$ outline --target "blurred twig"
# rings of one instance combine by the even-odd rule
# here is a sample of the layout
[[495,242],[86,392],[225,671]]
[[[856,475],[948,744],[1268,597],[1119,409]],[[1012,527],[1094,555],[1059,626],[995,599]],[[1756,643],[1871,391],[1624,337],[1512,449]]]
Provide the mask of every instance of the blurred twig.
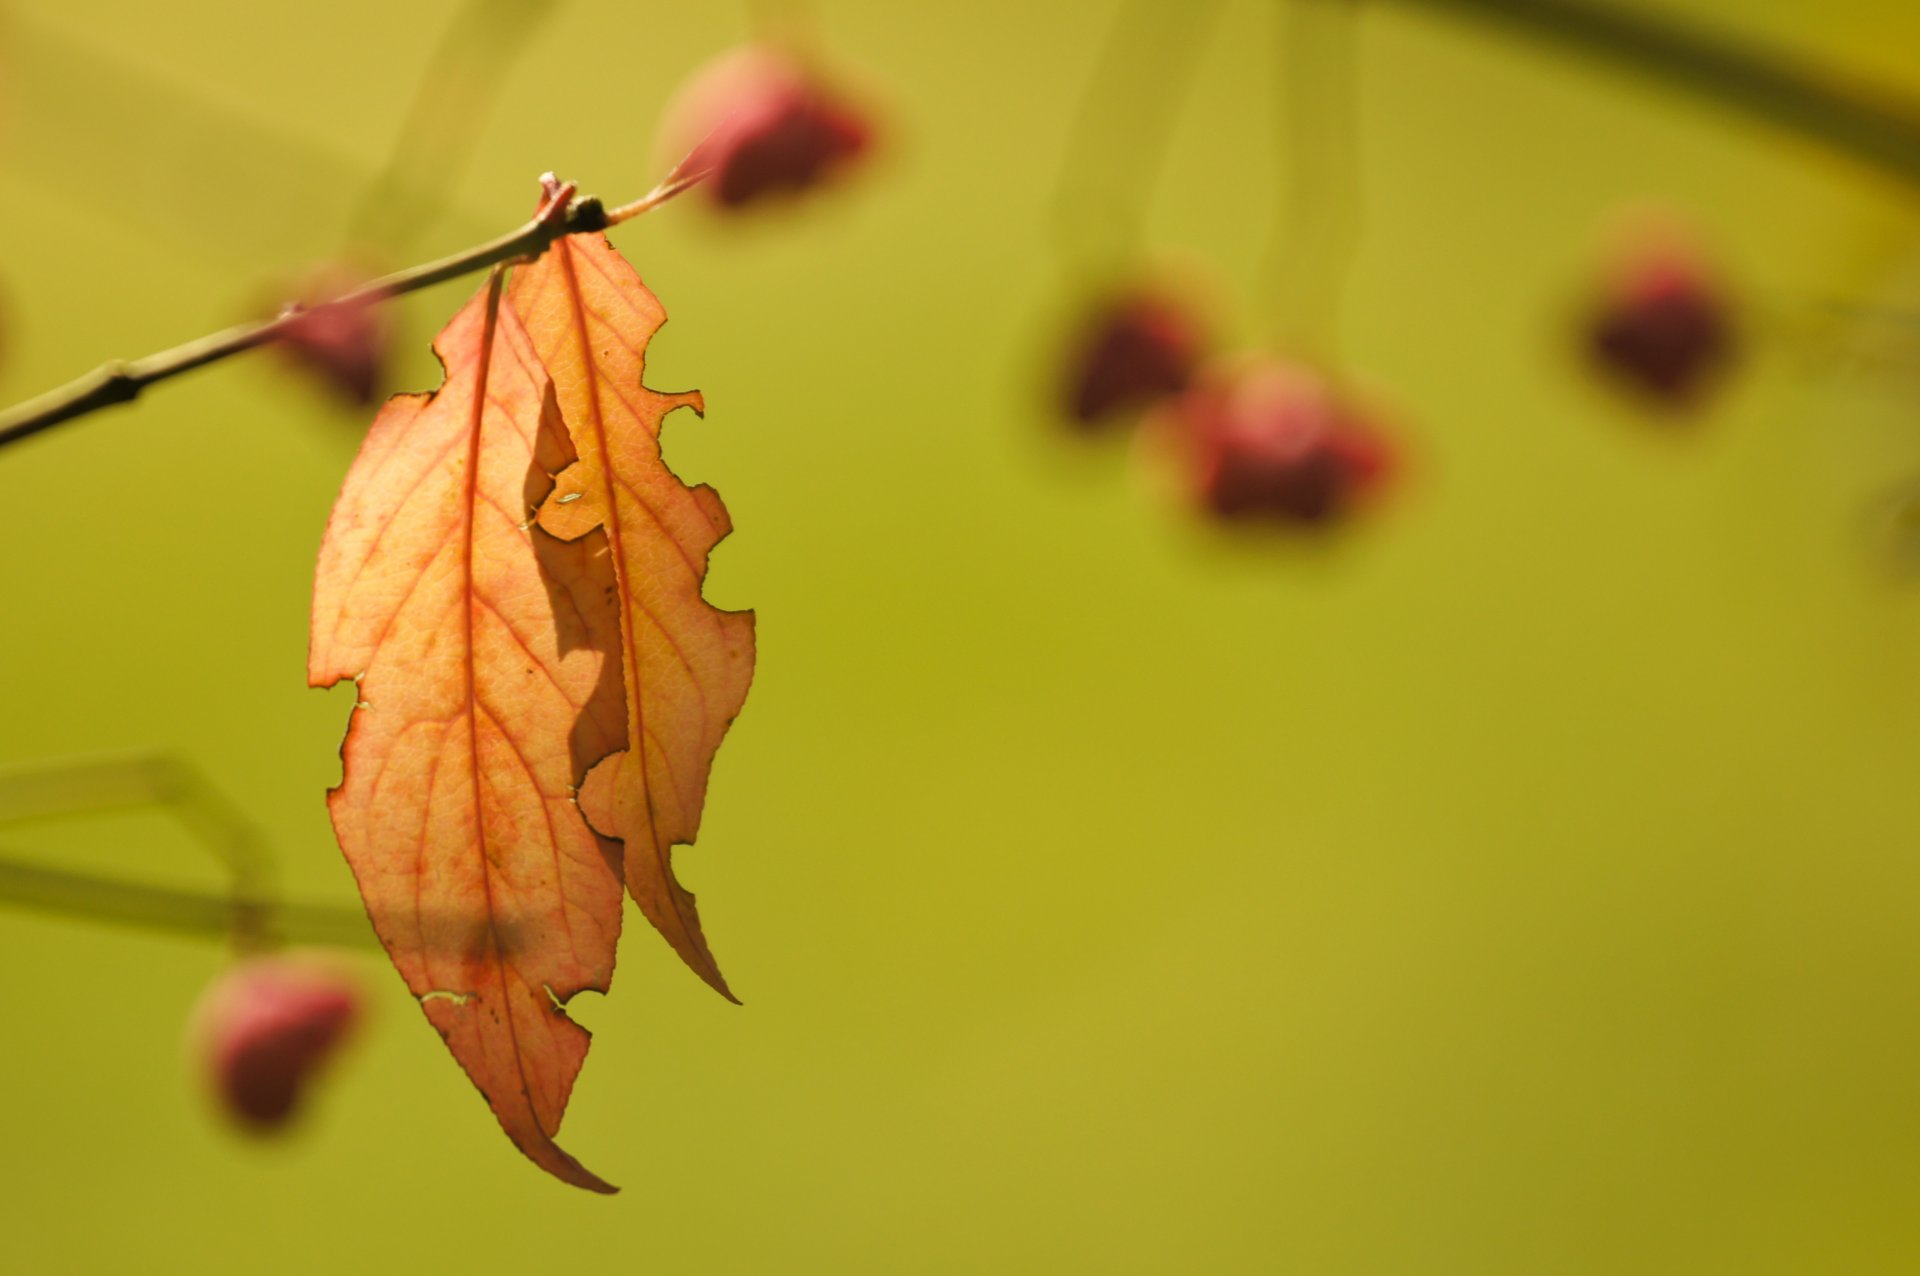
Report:
[[[1702,31],[1615,0],[1291,0],[1283,56],[1286,127],[1290,138],[1284,227],[1296,242],[1274,253],[1271,268],[1283,304],[1282,327],[1295,330],[1337,291],[1357,216],[1353,157],[1352,18],[1365,3],[1395,3],[1447,13],[1591,57],[1790,131],[1875,167],[1905,184],[1920,187],[1920,100],[1891,90],[1864,86],[1783,52]],[[1127,256],[1137,239],[1145,205],[1200,43],[1218,6],[1215,0],[1180,7],[1151,0],[1121,0],[1074,123],[1053,210],[1053,236],[1059,257],[1102,266]]]
[[[366,190],[370,174],[360,159],[201,92],[199,86],[160,75],[107,48],[74,37],[13,5],[0,10],[0,41],[5,41],[7,128],[0,163],[37,191],[58,192],[57,207],[90,211],[148,229],[195,258],[224,260],[252,272],[264,261],[304,260],[326,249],[353,215],[355,192]],[[441,210],[462,240],[488,227],[458,207]]]
[[1804,136],[1874,166],[1907,184],[1920,186],[1920,101],[1885,89],[1871,89],[1802,62],[1785,53],[1751,46],[1721,35],[1696,30],[1614,0],[1397,0],[1502,27],[1517,35],[1562,45],[1571,51],[1591,55]]
[[1114,17],[1071,129],[1053,205],[1053,242],[1059,258],[1101,269],[1126,258],[1139,236],[1146,203],[1172,131],[1174,118],[1201,44],[1219,7],[1217,0],[1170,6],[1158,0],[1125,0]]
[[45,868],[0,857],[0,901],[36,909],[128,925],[221,938],[247,928],[274,941],[372,948],[378,943],[364,914],[356,909],[306,904],[245,904],[230,897],[129,883],[98,876]]
[[176,757],[155,756],[56,763],[0,775],[0,825],[159,806],[173,816],[227,868],[235,885],[235,893],[244,898],[261,898],[272,888],[273,864],[258,830],[199,771]]
[[0,774],[0,824],[21,824],[150,807],[160,808],[176,819],[229,870],[231,887],[224,895],[186,891],[49,868],[0,856],[0,902],[109,921],[228,938],[250,945],[291,941],[365,946],[373,940],[367,921],[359,910],[311,905],[288,906],[278,901],[273,860],[256,827],[190,763],[166,755],[49,764]]
[[526,48],[534,31],[557,8],[557,0],[468,0],[451,19],[425,71],[387,161],[367,191],[353,217],[349,240],[396,247],[418,233],[446,204],[446,192],[465,165],[486,110],[516,56]]

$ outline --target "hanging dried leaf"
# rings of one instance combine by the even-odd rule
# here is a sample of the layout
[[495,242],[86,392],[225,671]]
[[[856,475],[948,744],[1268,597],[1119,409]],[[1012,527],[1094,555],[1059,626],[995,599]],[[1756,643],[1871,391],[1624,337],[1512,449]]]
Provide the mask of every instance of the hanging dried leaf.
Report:
[[714,754],[748,692],[754,660],[753,616],[711,607],[700,594],[711,549],[731,528],[724,505],[710,486],[687,487],[665,466],[658,441],[663,418],[677,406],[703,407],[698,393],[660,394],[642,385],[647,344],[665,320],[664,310],[630,265],[599,235],[575,235],[558,242],[537,262],[516,272],[509,297],[550,375],[580,461],[557,475],[554,492],[539,508],[538,526],[569,542],[601,532],[608,546],[621,621],[620,665],[627,705],[626,750],[595,767],[583,782],[579,804],[596,831],[624,841],[624,881],[641,910],[688,964],[721,994],[732,997],[704,938],[692,895],[679,885],[671,868],[672,847],[695,840]]
[[614,1190],[553,1143],[590,1038],[563,1009],[577,991],[608,989],[621,917],[621,885],[612,852],[581,820],[571,798],[579,775],[626,740],[618,669],[605,655],[616,648],[618,619],[609,602],[615,575],[591,538],[566,544],[527,524],[527,515],[573,456],[544,371],[511,307],[500,303],[498,278],[453,319],[435,343],[447,377],[436,394],[395,398],[380,412],[350,473],[325,535],[316,582],[309,674],[316,687],[355,678],[361,697],[343,746],[344,780],[329,798],[334,826],[381,940],[425,1012],[523,1153],[564,1181],[601,1192]]

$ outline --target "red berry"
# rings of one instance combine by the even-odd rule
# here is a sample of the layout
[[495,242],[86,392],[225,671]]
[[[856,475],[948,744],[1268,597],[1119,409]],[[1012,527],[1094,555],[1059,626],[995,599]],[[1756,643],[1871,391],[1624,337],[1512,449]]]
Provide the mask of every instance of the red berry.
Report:
[[1087,318],[1069,364],[1064,398],[1067,415],[1081,427],[1097,427],[1125,418],[1185,388],[1204,342],[1199,325],[1189,311],[1164,296],[1143,292],[1119,296],[1097,307]]
[[295,316],[279,338],[281,347],[295,364],[352,404],[363,407],[372,403],[382,391],[391,343],[391,327],[382,307],[376,303],[345,305],[322,304],[329,298],[344,295],[366,283],[369,276],[355,267],[336,262],[314,272],[300,291],[301,300],[287,308]]
[[1732,326],[1726,299],[1697,266],[1678,254],[1669,252],[1647,257],[1629,267],[1596,308],[1587,328],[1590,353],[1601,372],[1639,392],[1642,396],[1664,406],[1683,408],[1695,403],[1719,377],[1735,354]]
[[1227,522],[1264,522],[1303,527],[1329,525],[1341,520],[1375,492],[1390,470],[1392,454],[1386,439],[1316,372],[1294,363],[1262,361],[1210,374],[1180,399],[1174,410],[1191,452],[1195,495],[1205,511]]
[[743,46],[719,57],[698,72],[676,96],[662,134],[677,153],[694,149],[684,168],[712,170],[706,185],[711,200],[730,210],[781,195],[796,194],[827,180],[868,149],[872,130],[865,114],[835,93],[811,69],[783,52],[764,46]]
[[354,984],[328,964],[313,958],[274,956],[245,959],[225,972],[206,990],[195,1013],[193,1038],[200,1065],[206,1070],[216,1099],[231,1116],[256,1131],[267,1132],[283,1126],[295,1113],[308,1083],[338,1047],[359,1015],[360,997]]

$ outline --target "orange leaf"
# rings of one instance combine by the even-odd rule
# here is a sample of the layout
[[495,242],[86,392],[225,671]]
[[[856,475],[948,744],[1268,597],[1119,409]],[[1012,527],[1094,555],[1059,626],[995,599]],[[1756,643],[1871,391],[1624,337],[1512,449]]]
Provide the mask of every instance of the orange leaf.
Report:
[[605,656],[617,646],[612,573],[590,539],[567,544],[527,525],[527,514],[573,457],[545,372],[512,308],[500,303],[498,276],[443,331],[435,344],[447,376],[437,393],[392,399],[375,420],[328,524],[316,580],[309,676],[316,687],[355,678],[361,695],[343,747],[344,779],[328,800],[336,832],[384,945],[428,1017],[523,1153],[560,1179],[601,1192],[615,1191],[553,1143],[590,1037],[562,1008],[579,990],[607,990],[621,918],[621,886],[613,851],[584,824],[573,803],[573,785],[589,765],[625,743],[617,667]]
[[556,475],[555,489],[538,511],[538,526],[569,542],[604,530],[623,622],[620,661],[627,706],[626,749],[590,771],[579,792],[580,807],[597,832],[623,840],[625,884],[641,910],[687,963],[716,990],[733,998],[703,936],[693,896],[676,882],[670,860],[673,845],[695,841],[714,754],[747,693],[754,662],[753,613],[714,609],[700,595],[711,549],[731,528],[724,505],[711,487],[683,485],[661,458],[659,435],[664,416],[678,406],[703,407],[699,393],[660,394],[642,385],[646,345],[665,320],[664,310],[636,273],[597,233],[558,240],[538,262],[516,271],[509,296],[552,379],[580,461]]

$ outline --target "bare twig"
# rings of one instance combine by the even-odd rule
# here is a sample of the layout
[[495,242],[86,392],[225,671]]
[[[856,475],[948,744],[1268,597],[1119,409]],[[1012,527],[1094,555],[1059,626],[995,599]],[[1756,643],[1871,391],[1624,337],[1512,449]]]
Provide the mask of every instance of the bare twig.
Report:
[[369,187],[354,215],[348,238],[353,244],[393,247],[410,239],[442,209],[447,189],[464,169],[489,108],[513,61],[527,53],[539,26],[552,17],[557,7],[553,0],[466,0],[449,20],[421,78],[384,167]]
[[1202,45],[1220,8],[1219,0],[1203,0],[1187,5],[1170,5],[1151,0],[1125,0],[1114,15],[1074,119],[1052,199],[1051,227],[1056,259],[1085,274],[1104,275],[1126,265],[1137,246],[1148,201],[1171,138],[1180,98],[1186,91]]
[[194,892],[51,868],[0,856],[0,902],[103,920],[227,938],[247,950],[288,941],[366,946],[374,939],[361,910],[318,905],[287,905],[280,901],[273,858],[259,831],[231,801],[187,760],[163,754],[53,762],[0,773],[0,825],[30,824],[156,807],[173,817],[230,872],[229,890],[221,893]]
[[101,921],[190,934],[219,939],[248,931],[265,941],[370,948],[378,944],[363,911],[334,906],[251,902],[224,895],[185,891],[42,867],[7,858],[0,858],[0,902]]
[[702,148],[696,147],[676,165],[675,169],[651,191],[631,203],[610,210],[606,215],[608,225],[619,224],[653,209],[698,184],[711,174],[712,166],[704,162]]
[[314,308],[367,306],[502,263],[537,257],[554,241],[567,235],[600,230],[661,205],[703,179],[705,171],[685,174],[677,173],[648,195],[609,214],[598,199],[587,198],[565,203],[552,202],[533,220],[509,234],[439,260],[396,272],[320,305],[265,321],[239,325],[141,359],[111,362],[73,382],[0,414],[0,446],[13,443],[82,415],[136,398],[147,386],[277,340]]
[[1590,55],[1802,135],[1873,166],[1908,185],[1920,187],[1920,100],[1852,83],[1792,57],[1677,24],[1617,0],[1397,0],[1504,27],[1516,35],[1565,46],[1569,51]]
[[198,769],[183,759],[164,754],[56,762],[0,773],[0,825],[89,816],[120,810],[160,807],[174,818],[229,871],[236,895],[250,899],[268,896],[274,888],[274,866],[260,832]]
[[[1387,2],[1428,9],[1504,29],[1513,35],[1587,56],[1789,131],[1874,167],[1910,187],[1920,187],[1920,99],[1854,83],[1785,52],[1752,46],[1644,11],[1626,0],[1291,0],[1301,5],[1350,10]],[[1172,100],[1183,92],[1206,21],[1217,7],[1212,3],[1184,8],[1125,0],[1080,107],[1054,204],[1058,256],[1103,264],[1131,253],[1145,199],[1169,130]],[[1314,200],[1321,192],[1297,190],[1292,198]]]

